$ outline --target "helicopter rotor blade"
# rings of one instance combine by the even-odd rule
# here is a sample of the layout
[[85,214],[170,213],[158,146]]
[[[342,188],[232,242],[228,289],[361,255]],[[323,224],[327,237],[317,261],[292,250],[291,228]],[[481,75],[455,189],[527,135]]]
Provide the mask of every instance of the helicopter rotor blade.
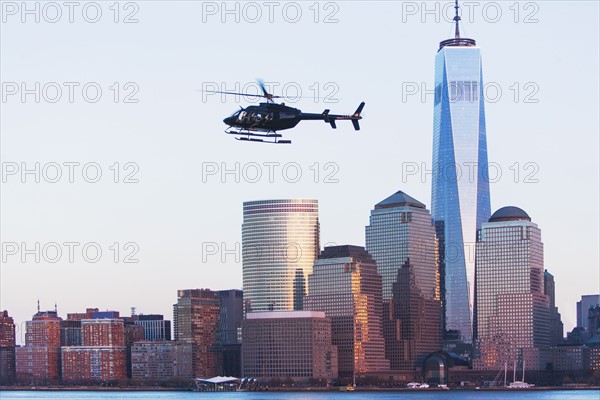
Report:
[[257,79],[259,86],[263,92],[264,96],[264,97],[268,98],[271,97],[271,98],[276,96],[273,96],[268,93],[264,84],[264,81],[261,79]]
[[209,93],[214,93],[231,95],[235,95],[253,97],[259,97],[263,98],[265,97],[264,95],[256,94],[242,93],[234,92],[214,91],[204,91],[202,92]]

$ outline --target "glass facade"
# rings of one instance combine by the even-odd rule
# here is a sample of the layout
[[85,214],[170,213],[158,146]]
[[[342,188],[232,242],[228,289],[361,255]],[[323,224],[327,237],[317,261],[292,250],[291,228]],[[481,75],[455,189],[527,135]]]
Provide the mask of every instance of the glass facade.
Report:
[[543,370],[546,366],[550,337],[549,303],[544,291],[543,249],[540,230],[522,210],[513,216],[507,214],[502,218],[495,218],[503,209],[493,215],[489,223],[484,223],[479,231],[476,252],[475,308],[474,329],[476,352],[472,367],[476,369],[501,370],[506,363],[510,366],[516,362],[521,369],[524,363],[527,370]]
[[378,271],[382,276],[384,315],[383,320],[386,358],[390,361],[390,367],[394,370],[411,370],[422,367],[425,357],[430,353],[441,350],[441,315],[440,280],[436,237],[430,214],[423,204],[400,191],[376,205],[370,216],[370,225],[366,227],[366,249],[376,262]]
[[477,230],[490,216],[490,201],[483,84],[480,50],[472,39],[452,39],[442,43],[435,62],[435,93],[433,138],[432,213],[440,242],[440,260],[442,273],[443,303],[446,330],[452,331],[459,340],[470,343],[472,338],[471,319],[474,284],[474,250]]
[[385,357],[382,323],[381,275],[377,273],[375,262],[363,247],[346,245],[326,247],[314,264],[313,272],[308,278],[308,294],[305,298],[304,306],[306,310],[323,311],[332,323],[332,342],[338,349],[338,374],[346,383],[351,382],[355,373],[364,373],[390,370],[390,363]]
[[303,310],[303,298],[306,293],[306,279],[312,271],[314,261],[318,256],[319,242],[318,201],[303,199],[283,199],[245,202],[243,206],[242,245],[243,277],[244,303],[247,311],[264,311]]

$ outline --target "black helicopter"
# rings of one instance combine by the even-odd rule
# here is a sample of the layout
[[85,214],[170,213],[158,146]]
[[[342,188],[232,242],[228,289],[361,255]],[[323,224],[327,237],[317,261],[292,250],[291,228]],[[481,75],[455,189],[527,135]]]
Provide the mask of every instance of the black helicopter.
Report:
[[290,140],[279,139],[283,136],[277,132],[295,127],[301,120],[322,120],[329,124],[335,129],[337,120],[351,120],[355,130],[361,130],[358,121],[362,119],[361,115],[365,102],[361,103],[353,115],[342,115],[330,114],[330,110],[326,109],[321,113],[304,113],[298,109],[287,106],[283,103],[277,104],[272,100],[284,96],[275,96],[267,92],[263,82],[259,80],[258,83],[264,94],[250,94],[216,91],[210,91],[210,93],[217,93],[266,98],[268,102],[241,108],[222,121],[229,127],[224,131],[228,134],[236,135],[236,140],[281,144],[291,144]]

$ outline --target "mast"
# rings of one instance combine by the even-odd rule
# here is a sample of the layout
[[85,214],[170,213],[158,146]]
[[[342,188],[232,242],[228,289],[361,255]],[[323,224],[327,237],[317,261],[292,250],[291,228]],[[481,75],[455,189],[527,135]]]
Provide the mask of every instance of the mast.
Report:
[[504,385],[506,388],[507,384],[507,361],[505,361],[504,372]]
[[516,358],[514,362],[513,375],[513,382],[516,382],[516,367],[517,363]]
[[453,19],[455,22],[455,37],[456,39],[460,38],[459,26],[459,22],[461,19],[459,15],[459,9],[458,0],[456,0],[455,3],[455,16]]
[[525,359],[523,356],[522,375],[522,382],[525,382],[525,378],[524,380],[525,374]]

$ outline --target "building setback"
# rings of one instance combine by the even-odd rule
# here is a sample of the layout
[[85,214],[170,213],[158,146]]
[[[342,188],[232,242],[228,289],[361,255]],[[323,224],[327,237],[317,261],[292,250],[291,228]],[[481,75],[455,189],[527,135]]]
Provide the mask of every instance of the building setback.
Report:
[[385,357],[385,348],[382,327],[381,275],[377,273],[375,262],[362,246],[340,246],[326,247],[315,262],[312,273],[308,278],[308,293],[304,301],[304,310],[324,311],[327,318],[331,319],[332,329],[332,343],[338,348],[338,376],[350,381],[357,374],[384,371],[389,370],[390,363]]
[[550,346],[556,346],[562,344],[564,341],[564,329],[560,314],[555,304],[555,285],[554,276],[546,270],[544,273],[544,294],[548,295],[549,303],[550,333]]
[[511,366],[515,362],[529,370],[545,370],[549,361],[550,329],[549,306],[548,296],[544,294],[543,246],[541,240],[541,232],[537,225],[533,223],[525,211],[516,207],[504,207],[494,213],[488,223],[484,223],[479,233],[475,256],[476,270],[474,335],[476,339],[476,356],[473,362],[473,369],[498,370],[504,368],[505,363]]
[[425,205],[405,193],[399,191],[377,204],[371,212],[370,225],[366,227],[366,248],[377,264],[377,270],[382,277],[383,317],[383,332],[385,340],[385,354],[392,370],[409,371],[422,368],[426,356],[441,349],[442,327],[442,311],[440,293],[440,272],[438,268],[437,245],[434,226],[431,221],[431,216]]
[[15,326],[13,318],[9,316],[8,311],[5,310],[0,313],[0,385],[6,385],[14,383],[15,379],[15,344],[16,346]]
[[16,370],[17,380],[23,384],[53,384],[58,383],[60,376],[60,349],[61,331],[60,326],[62,319],[58,316],[56,311],[48,311],[40,312],[38,304],[38,312],[33,316],[32,320],[26,322],[25,346],[16,348]]

